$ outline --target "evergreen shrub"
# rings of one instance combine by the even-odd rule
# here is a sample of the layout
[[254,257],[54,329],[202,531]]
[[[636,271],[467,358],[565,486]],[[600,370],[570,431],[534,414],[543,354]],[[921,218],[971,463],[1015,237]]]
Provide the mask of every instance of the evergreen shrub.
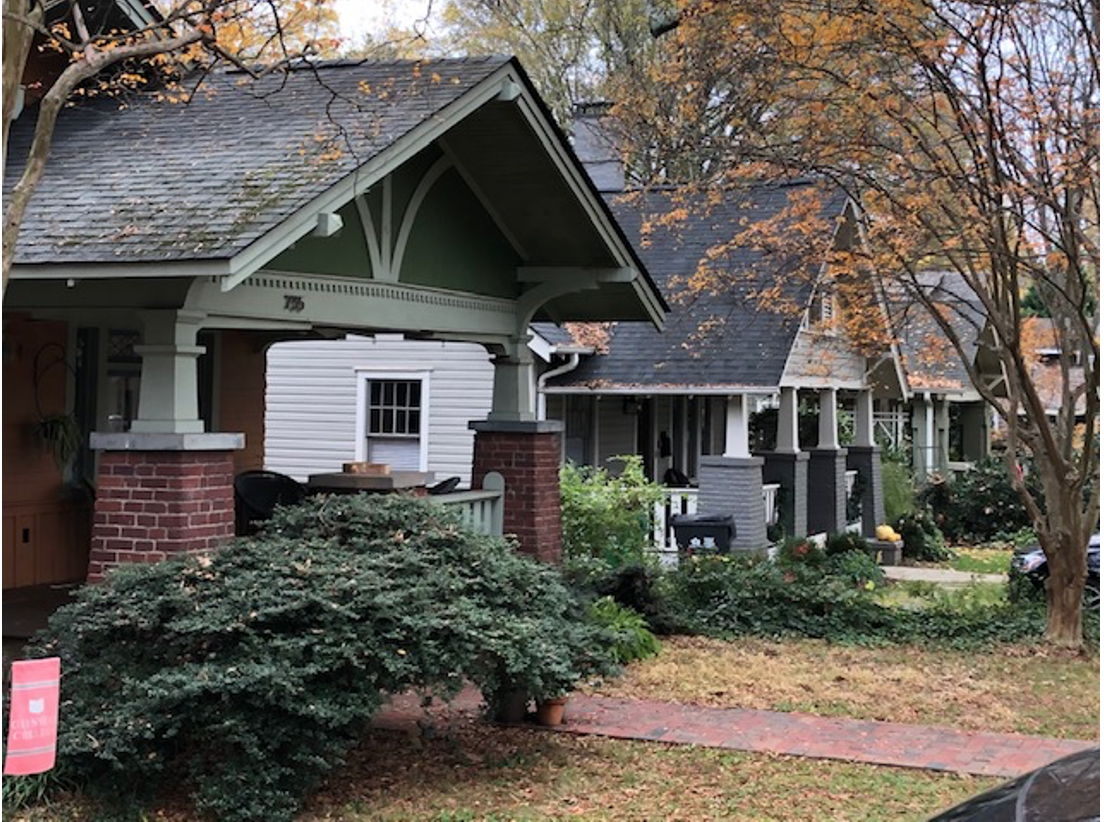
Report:
[[451,511],[432,502],[403,497],[315,497],[294,508],[281,509],[259,534],[209,555],[120,568],[100,584],[83,587],[76,602],[57,611],[32,655],[61,655],[63,676],[59,755],[66,773],[79,779],[90,793],[107,799],[139,801],[169,786],[186,786],[199,813],[227,820],[290,820],[304,797],[340,762],[388,695],[418,689],[449,698],[469,679],[493,697],[518,689],[535,698],[566,692],[582,677],[612,671],[611,633],[588,620],[586,606],[564,585],[558,572],[518,554],[508,543],[466,530]]

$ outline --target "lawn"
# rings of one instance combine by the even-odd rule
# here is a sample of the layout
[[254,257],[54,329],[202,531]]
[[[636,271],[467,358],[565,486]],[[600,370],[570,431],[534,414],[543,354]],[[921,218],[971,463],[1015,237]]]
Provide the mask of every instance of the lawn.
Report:
[[1099,738],[1100,683],[1099,660],[1095,655],[1077,656],[1030,646],[1010,646],[987,652],[966,652],[909,646],[869,648],[835,645],[816,640],[788,640],[781,642],[749,638],[727,641],[695,637],[665,638],[661,656],[632,665],[622,679],[602,686],[602,694],[718,706],[809,712],[822,715],[952,726],[961,730],[989,730],[1082,739]]
[[956,556],[944,565],[954,570],[974,573],[995,574],[1008,574],[1013,554],[1012,550],[988,548],[955,547]]
[[[669,745],[664,743],[622,741],[498,727],[474,720],[428,739],[390,731],[372,731],[297,818],[301,822],[345,821],[434,822],[577,819],[596,820],[754,820],[786,822],[809,820],[920,820],[996,784],[1001,780],[926,771]],[[61,801],[50,806],[4,816],[16,822],[58,822],[93,818],[96,811],[76,801]],[[159,808],[147,817],[165,822],[186,822],[195,818],[184,802]]]
[[920,771],[644,743],[544,734],[540,732],[469,726],[453,737],[425,742],[391,734],[374,734],[305,814],[303,820],[433,820],[437,821],[583,819],[596,820],[848,820],[920,820],[999,781]]

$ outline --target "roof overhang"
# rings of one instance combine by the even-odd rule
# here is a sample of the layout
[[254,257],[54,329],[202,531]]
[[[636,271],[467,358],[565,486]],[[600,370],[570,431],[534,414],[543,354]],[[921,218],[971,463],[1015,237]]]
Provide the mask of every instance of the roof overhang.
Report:
[[12,265],[12,279],[70,280],[138,277],[149,278],[193,276],[213,276],[219,278],[223,292],[231,291],[287,249],[317,228],[320,216],[333,213],[435,142],[468,116],[494,100],[516,105],[605,245],[614,266],[623,274],[598,286],[615,289],[621,299],[630,298],[639,310],[630,310],[631,317],[588,316],[578,308],[560,320],[640,319],[649,321],[660,329],[668,306],[608,208],[515,57],[431,117],[425,120],[309,202],[229,259],[173,260],[158,262]]

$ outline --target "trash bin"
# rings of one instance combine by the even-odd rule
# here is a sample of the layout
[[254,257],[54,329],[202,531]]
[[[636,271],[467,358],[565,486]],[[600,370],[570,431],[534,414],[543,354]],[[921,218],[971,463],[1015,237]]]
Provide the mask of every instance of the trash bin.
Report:
[[679,549],[692,553],[728,553],[736,533],[735,519],[732,515],[710,514],[680,514],[672,517],[671,522]]
[[306,492],[302,485],[292,478],[279,473],[261,470],[243,472],[236,477],[234,483],[235,513],[235,531],[238,536],[248,536],[256,531],[256,523],[268,520],[272,515],[277,505],[295,505],[304,499]]

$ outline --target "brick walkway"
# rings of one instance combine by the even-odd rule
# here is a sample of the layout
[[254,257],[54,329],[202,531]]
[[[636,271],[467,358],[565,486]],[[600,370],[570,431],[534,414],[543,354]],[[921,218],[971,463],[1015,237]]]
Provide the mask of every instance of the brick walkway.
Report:
[[[1015,776],[1072,753],[1099,744],[1091,741],[1067,740],[999,733],[958,731],[951,728],[821,717],[807,714],[728,708],[712,708],[661,702],[573,695],[565,723],[557,732],[801,756],[1002,777]],[[428,720],[415,699],[402,697],[376,719],[377,728],[410,729]],[[481,707],[478,693],[468,689],[446,710],[432,710],[433,725],[470,718]]]

